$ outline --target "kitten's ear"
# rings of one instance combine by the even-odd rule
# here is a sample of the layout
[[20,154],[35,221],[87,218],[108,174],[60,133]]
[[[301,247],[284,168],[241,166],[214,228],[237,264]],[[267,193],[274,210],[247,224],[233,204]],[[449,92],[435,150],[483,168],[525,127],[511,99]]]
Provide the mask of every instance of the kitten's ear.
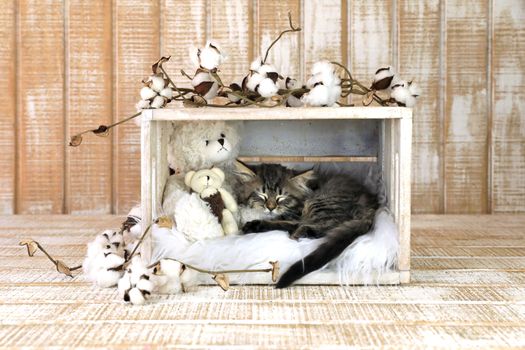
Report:
[[316,175],[313,169],[310,169],[305,171],[297,173],[296,175],[291,178],[291,182],[292,181],[302,189],[306,191],[311,189],[307,186],[309,182],[316,179]]
[[234,172],[237,177],[242,181],[246,182],[252,180],[256,175],[246,164],[236,159],[235,164],[235,168]]

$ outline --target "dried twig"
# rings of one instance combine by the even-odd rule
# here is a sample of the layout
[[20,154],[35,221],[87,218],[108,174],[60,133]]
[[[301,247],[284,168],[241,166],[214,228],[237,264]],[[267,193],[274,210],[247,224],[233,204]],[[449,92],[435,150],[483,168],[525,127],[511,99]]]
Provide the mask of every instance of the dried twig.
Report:
[[294,27],[292,20],[291,14],[292,13],[288,12],[288,16],[290,29],[282,31],[279,35],[270,45],[267,49],[265,55],[264,59],[262,61],[263,64],[266,63],[269,53],[271,49],[281,38],[284,34],[291,32],[296,32],[301,31],[301,27]]
[[70,277],[73,277],[72,272],[83,267],[81,265],[70,267],[60,260],[54,258],[44,249],[40,243],[31,239],[26,240],[22,240],[19,244],[23,246],[25,245],[29,256],[32,257],[36,252],[38,250],[42,251],[46,256],[55,266],[58,272],[62,273]]

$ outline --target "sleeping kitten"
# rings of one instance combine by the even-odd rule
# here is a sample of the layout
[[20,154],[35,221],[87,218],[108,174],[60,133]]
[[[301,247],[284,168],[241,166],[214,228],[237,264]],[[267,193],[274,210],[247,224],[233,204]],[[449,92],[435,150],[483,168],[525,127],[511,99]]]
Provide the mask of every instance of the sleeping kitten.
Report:
[[303,259],[293,264],[281,277],[277,283],[276,288],[287,287],[300,278],[322,267],[340,254],[358,237],[368,232],[372,227],[376,210],[379,206],[376,196],[346,175],[340,174],[317,173],[312,170],[298,172],[276,164],[266,164],[250,166],[237,162],[237,173],[240,183],[237,188],[239,204],[259,209],[262,214],[273,213],[272,218],[268,220],[254,220],[246,223],[242,229],[243,233],[263,232],[273,230],[283,230],[289,232],[291,238],[298,239],[303,237],[316,238],[325,237],[325,242]]

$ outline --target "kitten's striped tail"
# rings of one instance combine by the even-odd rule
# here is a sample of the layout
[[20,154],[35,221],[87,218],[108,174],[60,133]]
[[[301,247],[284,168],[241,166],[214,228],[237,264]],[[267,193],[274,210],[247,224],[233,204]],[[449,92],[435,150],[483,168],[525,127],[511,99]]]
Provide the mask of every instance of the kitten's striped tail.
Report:
[[292,283],[306,275],[321,268],[338,256],[358,237],[367,233],[371,228],[373,223],[373,219],[369,220],[351,220],[345,222],[328,232],[325,238],[326,241],[303,259],[296,262],[282,275],[276,285],[276,288],[284,288],[290,286]]

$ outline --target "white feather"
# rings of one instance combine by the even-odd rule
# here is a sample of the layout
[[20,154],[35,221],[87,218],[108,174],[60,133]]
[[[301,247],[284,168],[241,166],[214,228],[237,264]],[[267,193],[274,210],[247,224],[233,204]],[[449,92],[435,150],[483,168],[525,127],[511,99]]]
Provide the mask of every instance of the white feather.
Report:
[[357,278],[362,278],[367,285],[378,281],[371,280],[391,270],[397,264],[397,260],[399,248],[399,243],[396,225],[391,214],[384,210],[379,210],[376,215],[373,229],[365,235],[357,238],[344,252],[329,265],[334,268],[339,272],[340,280],[342,284]]
[[[188,264],[211,270],[265,268],[269,266],[269,261],[280,261],[281,271],[285,271],[294,263],[302,259],[322,243],[324,239],[302,239],[298,241],[290,239],[288,233],[281,231],[272,231],[264,233],[225,237],[200,241],[190,244],[179,231],[173,230],[169,234],[164,230],[153,229],[152,235],[154,242],[153,260],[157,261],[163,258],[173,258]],[[354,272],[359,274],[367,281],[372,275],[385,273],[396,261],[398,248],[397,235],[397,229],[390,215],[380,210],[376,217],[374,228],[345,250],[341,257],[324,267],[337,272],[341,277],[340,283],[349,283]],[[232,276],[232,282],[242,283],[245,276]],[[209,282],[209,276],[200,276],[199,282]]]

